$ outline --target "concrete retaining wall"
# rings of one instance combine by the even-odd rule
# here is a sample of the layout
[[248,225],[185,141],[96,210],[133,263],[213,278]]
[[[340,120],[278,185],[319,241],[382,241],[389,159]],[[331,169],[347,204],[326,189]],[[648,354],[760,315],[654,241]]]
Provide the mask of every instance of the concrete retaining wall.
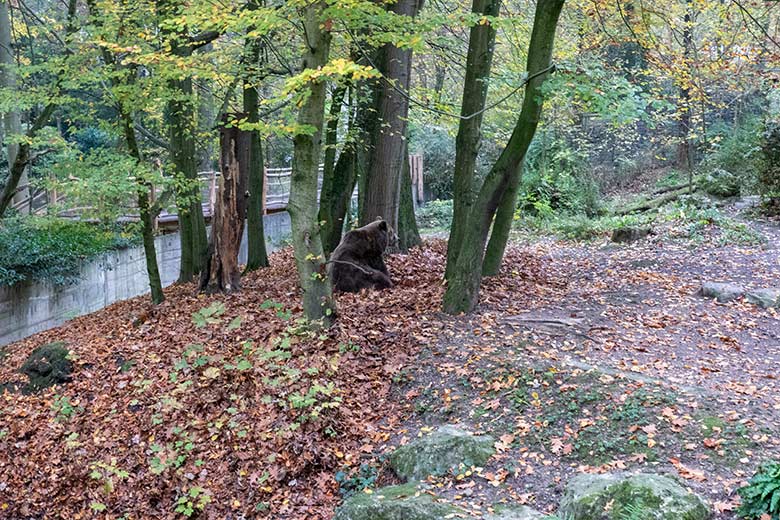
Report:
[[[46,283],[23,283],[8,287],[0,287],[0,346],[22,339],[35,333],[55,327],[72,318],[98,310],[114,302],[138,296],[149,292],[144,253],[142,246],[107,253],[84,264],[81,269],[80,283],[68,286],[56,286]],[[180,253],[179,233],[156,237],[157,256],[163,287],[174,283],[178,276]],[[269,252],[279,250],[290,237],[290,220],[287,212],[264,216],[264,226]],[[239,255],[239,263],[245,263],[247,258],[246,228]]]

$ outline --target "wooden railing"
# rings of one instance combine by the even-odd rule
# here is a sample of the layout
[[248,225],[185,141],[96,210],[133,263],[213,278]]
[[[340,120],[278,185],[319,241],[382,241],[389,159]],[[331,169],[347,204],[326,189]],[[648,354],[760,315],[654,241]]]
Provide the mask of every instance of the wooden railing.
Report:
[[[267,168],[265,172],[264,193],[264,213],[272,213],[286,210],[290,194],[291,168]],[[56,192],[39,189],[31,192],[30,196],[20,201],[12,203],[11,207],[23,213],[41,215],[50,213],[51,208],[57,208],[66,201],[66,197]],[[202,171],[197,174],[200,182],[203,214],[209,220],[214,212],[219,186],[219,171]],[[411,155],[410,167],[415,205],[424,201],[422,155]],[[163,225],[178,224],[178,219],[175,210],[161,210],[156,222]],[[71,208],[64,210],[55,209],[57,216],[68,218],[78,218],[82,212],[86,212],[92,208]],[[126,207],[126,214],[121,217],[120,221],[132,221],[138,219],[137,207]],[[323,166],[319,165],[319,191],[322,183]],[[161,194],[157,190],[153,190],[152,200]],[[352,198],[357,201],[357,186]]]

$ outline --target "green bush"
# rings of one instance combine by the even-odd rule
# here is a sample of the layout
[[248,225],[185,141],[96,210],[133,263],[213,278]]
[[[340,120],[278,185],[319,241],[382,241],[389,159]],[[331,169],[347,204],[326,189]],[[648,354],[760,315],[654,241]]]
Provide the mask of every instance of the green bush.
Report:
[[426,191],[429,197],[435,199],[451,199],[453,195],[453,176],[455,160],[455,138],[444,128],[432,126],[425,126],[424,128],[411,128],[410,147],[416,153],[422,153]]
[[714,126],[708,133],[714,145],[713,149],[703,160],[701,170],[704,174],[704,182],[703,186],[708,193],[719,196],[732,196],[744,192],[754,191],[759,173],[761,169],[762,158],[761,147],[762,123],[759,117],[752,117],[736,125],[722,123]]
[[121,233],[85,223],[38,217],[12,218],[0,221],[0,285],[8,286],[25,281],[47,281],[59,286],[77,282],[82,261],[96,256],[106,251],[125,247],[132,241]]
[[753,520],[764,518],[766,514],[773,520],[780,520],[780,461],[766,463],[762,466],[745,487],[740,488],[738,492],[742,500],[738,513],[741,518]]
[[418,226],[422,229],[436,229],[449,228],[453,217],[453,200],[435,200],[429,202],[418,208],[416,215]]

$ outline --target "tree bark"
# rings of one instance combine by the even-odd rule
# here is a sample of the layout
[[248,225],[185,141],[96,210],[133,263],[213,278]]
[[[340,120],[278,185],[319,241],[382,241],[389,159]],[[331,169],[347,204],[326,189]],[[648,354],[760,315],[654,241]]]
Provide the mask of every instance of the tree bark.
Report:
[[[322,78],[310,81],[308,95],[299,109],[298,124],[315,129],[312,134],[299,133],[294,139],[294,149],[288,210],[291,218],[294,254],[301,287],[303,291],[303,307],[306,318],[312,321],[322,320],[324,326],[329,326],[334,317],[335,308],[333,303],[331,282],[328,278],[318,222],[317,190],[318,186],[318,167],[322,144],[326,91],[326,83]],[[309,4],[303,10],[303,21],[305,48],[303,55],[303,70],[316,69],[325,65],[328,61],[331,35],[321,27],[321,15],[326,5],[323,0]]]
[[402,167],[402,173],[400,199],[398,237],[398,246],[401,251],[405,252],[414,247],[422,243],[414,212],[413,190],[408,150],[406,145],[404,155],[404,163]]
[[[394,230],[398,230],[398,219],[401,182],[408,112],[408,99],[388,83],[392,82],[403,92],[409,92],[412,51],[406,48],[402,49],[387,43],[381,51],[380,69],[385,79],[379,86],[377,100],[377,115],[380,123],[377,127],[371,164],[365,183],[365,195],[360,214],[360,225],[366,225],[381,216]],[[391,8],[398,15],[415,17],[422,4],[421,0],[398,0]]]
[[[0,4],[0,67],[3,67],[0,71],[0,85],[10,91],[15,91],[17,87],[15,68],[15,60],[12,48],[12,32],[9,2],[3,0]],[[19,110],[13,109],[3,115],[3,128],[5,136],[9,141],[7,145],[7,158],[9,166],[13,165],[17,156],[19,147],[18,143],[10,142],[22,133],[21,116]],[[30,193],[27,176],[27,168],[25,168],[17,184],[22,186],[15,193],[12,199],[13,203],[27,199]]]
[[456,264],[448,283],[443,302],[444,311],[451,314],[471,311],[477,306],[482,275],[482,268],[485,246],[489,230],[498,206],[507,190],[519,177],[519,172],[524,156],[533,137],[541,115],[542,103],[539,97],[541,86],[549,73],[557,22],[565,0],[538,0],[528,54],[528,76],[522,110],[509,141],[488,174],[473,204],[469,217],[469,225],[465,230]]
[[[170,98],[166,101],[166,120],[168,125],[171,160],[177,180],[176,198],[181,248],[179,283],[191,282],[195,275],[202,271],[208,245],[205,222],[203,214],[200,185],[197,174],[198,161],[196,140],[197,124],[197,108],[193,92],[192,76],[186,75],[169,79]],[[196,48],[185,30],[180,28],[175,31],[168,30],[163,36],[169,41],[171,54],[181,58],[190,58]],[[161,16],[175,16],[183,0],[157,0]]]
[[[260,135],[258,130],[252,130],[251,135],[248,180],[249,195],[247,213],[247,228],[248,254],[246,272],[269,266],[265,237],[263,216],[264,212],[264,196],[265,168]],[[246,79],[244,85],[243,103],[248,122],[253,123],[259,122],[259,105],[257,89]],[[249,44],[254,47],[249,53],[256,61],[259,57],[259,45],[256,41]]]
[[[481,141],[481,128],[488,90],[495,44],[496,29],[492,23],[474,25],[470,31],[460,122],[456,142],[456,152],[453,182],[453,217],[448,244],[445,279],[450,280],[456,264],[474,197],[474,174]],[[488,16],[498,16],[500,12],[501,0],[473,0],[472,13]]]
[[[231,293],[240,290],[240,273],[238,263],[238,256],[246,217],[247,203],[246,196],[251,154],[252,137],[257,132],[247,132],[235,127],[223,126],[220,130],[220,164],[221,176],[219,182],[219,195],[212,220],[212,227],[205,269],[201,272],[200,291]],[[225,122],[245,117],[245,115],[235,115],[225,117]]]

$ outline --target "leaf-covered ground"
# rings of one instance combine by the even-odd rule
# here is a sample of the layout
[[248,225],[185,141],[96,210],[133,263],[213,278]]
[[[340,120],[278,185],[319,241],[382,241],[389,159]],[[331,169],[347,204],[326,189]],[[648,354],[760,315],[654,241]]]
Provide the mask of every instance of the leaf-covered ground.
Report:
[[57,340],[66,341],[75,361],[73,382],[37,395],[0,395],[0,518],[185,518],[234,518],[329,519],[342,494],[395,481],[383,455],[426,429],[450,422],[495,435],[499,452],[485,468],[465,468],[461,474],[431,480],[441,495],[478,515],[505,501],[518,501],[552,512],[568,477],[578,472],[638,469],[673,474],[710,499],[722,518],[734,518],[735,490],[762,461],[780,454],[780,322],[777,313],[740,302],[718,304],[695,295],[702,279],[735,280],[755,287],[780,285],[780,233],[774,225],[761,230],[770,240],[762,246],[723,246],[715,230],[703,229],[702,240],[677,239],[674,229],[664,230],[648,242],[620,247],[601,242],[579,245],[547,241],[510,249],[501,276],[485,281],[480,310],[467,318],[439,314],[445,244],[439,240],[388,261],[396,286],[390,291],[340,296],[338,326],[322,335],[302,330],[291,254],[275,254],[272,268],[246,277],[243,292],[232,296],[196,296],[191,285],[170,288],[167,302],[153,311],[143,298],[123,302],[7,347],[0,382],[22,379],[17,369],[36,346]]

